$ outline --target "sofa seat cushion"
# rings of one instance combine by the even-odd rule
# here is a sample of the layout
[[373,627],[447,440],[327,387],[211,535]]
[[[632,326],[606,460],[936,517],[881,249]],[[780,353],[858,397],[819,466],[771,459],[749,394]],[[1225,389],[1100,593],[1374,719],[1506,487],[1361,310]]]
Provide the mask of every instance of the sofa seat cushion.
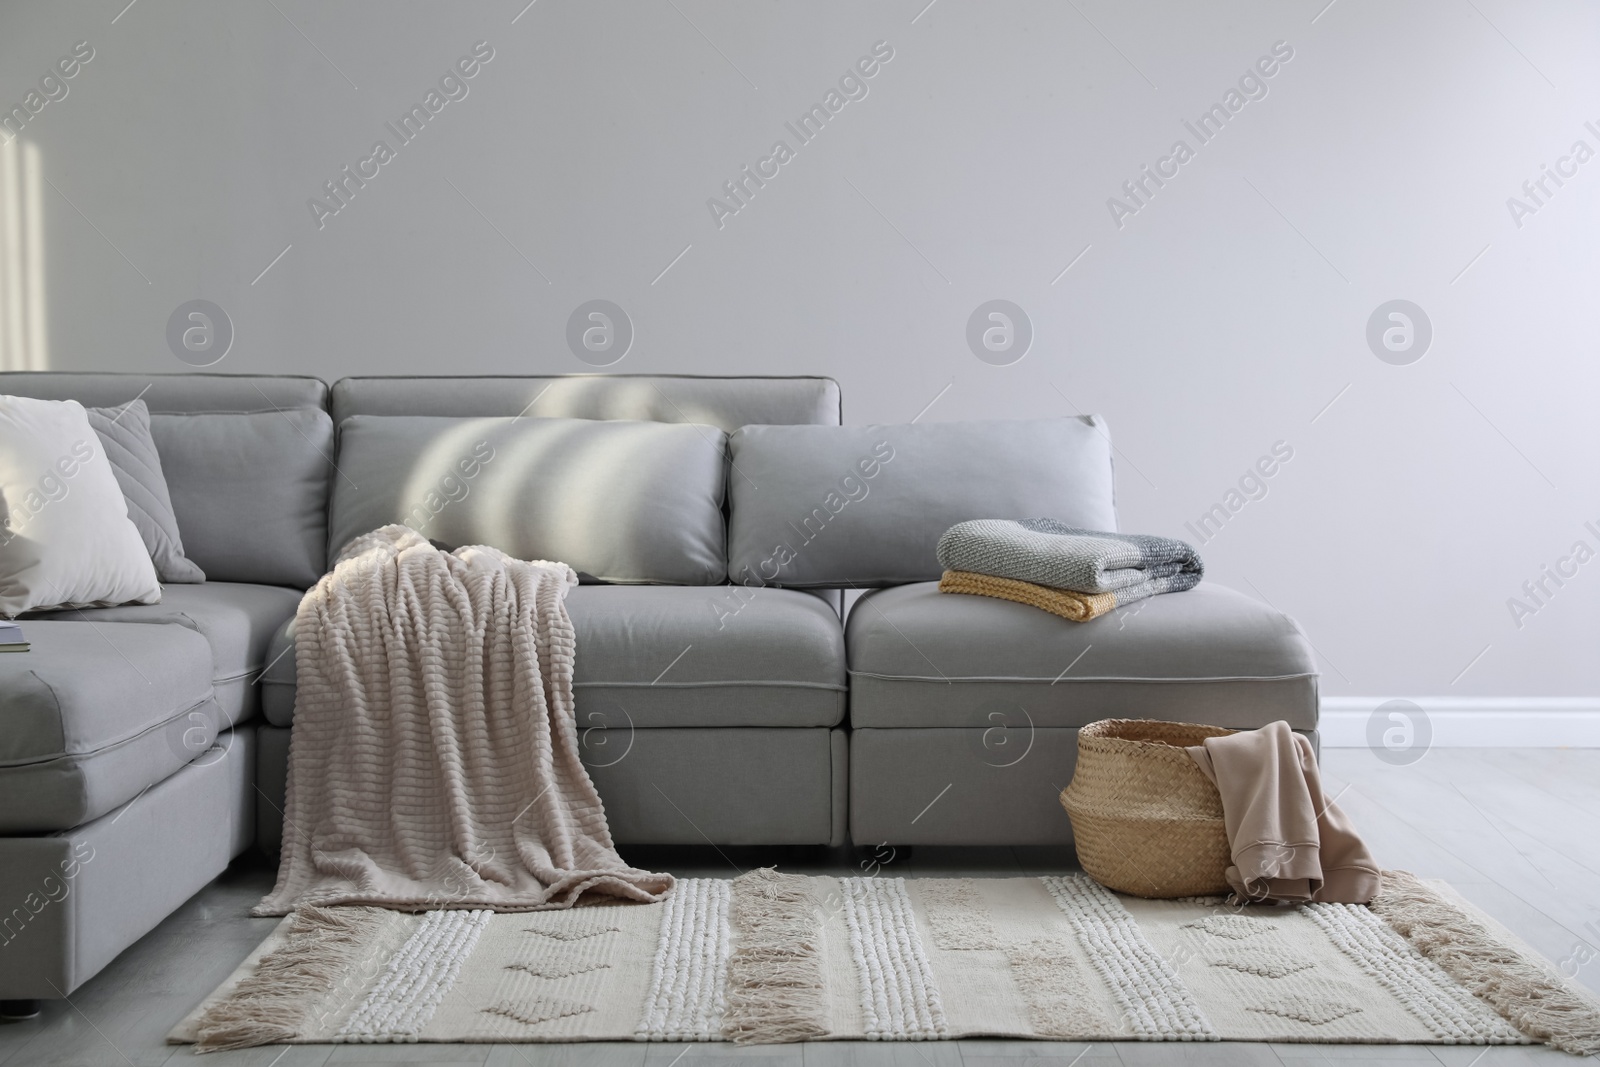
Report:
[[37,833],[70,829],[112,810],[173,773],[211,748],[222,718],[212,691],[212,650],[202,634],[182,625],[143,625],[106,621],[28,619],[23,623],[31,651],[0,655],[0,793],[0,833]]
[[[570,590],[566,602],[576,633],[575,699],[579,724],[585,731],[680,727],[813,727],[837,725],[843,718],[846,687],[844,644],[839,617],[825,599],[799,591],[728,586],[627,586],[585,585]],[[264,705],[267,720],[278,727],[292,724],[294,675],[293,626],[284,629],[269,652]],[[586,733],[585,745],[600,744],[606,736]]]
[[1030,606],[982,596],[940,593],[931,581],[872,592],[855,603],[846,626],[851,682],[850,724],[854,727],[1078,727],[1105,717],[1148,718],[1252,729],[1283,718],[1295,729],[1314,730],[1317,720],[1317,672],[1311,647],[1293,620],[1262,603],[1213,583],[1140,601],[1086,623],[1071,622]]
[[[209,647],[212,684],[221,713],[228,726],[250,719],[260,708],[258,679],[268,662],[267,653],[273,637],[294,614],[303,594],[283,587],[212,581],[204,584],[164,584],[161,603],[43,614],[38,617],[74,621],[173,624],[199,633]],[[24,631],[31,636],[28,620],[24,620]]]

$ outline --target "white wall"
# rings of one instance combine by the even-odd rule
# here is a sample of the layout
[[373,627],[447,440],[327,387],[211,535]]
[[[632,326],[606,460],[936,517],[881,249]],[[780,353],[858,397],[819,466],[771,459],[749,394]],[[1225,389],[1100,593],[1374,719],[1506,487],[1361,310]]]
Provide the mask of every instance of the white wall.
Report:
[[[825,373],[841,381],[851,423],[927,420],[1105,413],[1119,449],[1123,528],[1194,538],[1187,528],[1280,440],[1294,455],[1203,549],[1212,578],[1268,599],[1300,619],[1323,657],[1327,694],[1572,697],[1600,694],[1600,560],[1588,563],[1518,628],[1506,602],[1580,540],[1600,551],[1595,400],[1600,160],[1591,160],[1518,226],[1506,201],[1580,139],[1600,151],[1600,10],[1576,0],[1536,5],[1490,0],[1183,3],[795,3],[672,2],[235,3],[110,0],[0,8],[0,102],[14,104],[81,39],[95,55],[0,155],[16,161],[0,298],[5,361],[67,369],[184,370],[165,342],[168,315],[198,297],[224,307],[237,335],[218,371],[312,374],[586,372],[563,341],[569,312],[594,297],[621,304],[638,333],[618,372]],[[410,145],[319,230],[306,201],[357,159],[478,40],[495,55]],[[1294,56],[1138,213],[1115,224],[1106,202],[1193,123],[1280,40]],[[1027,357],[1009,367],[981,363],[964,341],[968,314],[994,297],[1020,304],[1037,333]],[[1390,366],[1368,349],[1365,324],[1378,305],[1400,297],[1424,308],[1435,336],[1420,362]],[[815,140],[801,148],[786,128],[880,40],[895,54]],[[705,201],[780,138],[798,150],[774,179],[720,229]],[[29,266],[26,223],[41,211],[42,262]],[[30,144],[45,185],[28,185],[21,153]]]

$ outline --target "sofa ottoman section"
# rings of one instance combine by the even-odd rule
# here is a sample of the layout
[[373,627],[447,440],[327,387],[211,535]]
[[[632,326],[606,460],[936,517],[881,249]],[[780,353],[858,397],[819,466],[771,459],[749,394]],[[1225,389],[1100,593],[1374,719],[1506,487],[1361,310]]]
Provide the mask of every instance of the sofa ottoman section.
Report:
[[[1006,722],[998,718],[987,728],[854,729],[851,733],[850,836],[858,845],[899,844],[1026,846],[1071,845],[1073,832],[1058,797],[1076,769],[1077,728],[1031,727],[1021,718]],[[1307,733],[1315,747],[1318,735]]]
[[976,844],[995,846],[1020,845],[1067,845],[1072,841],[1071,826],[1056,798],[1072,776],[1077,754],[1077,729],[1035,728],[998,722],[987,728],[854,729],[851,734],[851,838],[857,845]]
[[1071,826],[1056,797],[1073,776],[1079,727],[1103,718],[1148,718],[1250,729],[1281,718],[1316,741],[1317,675],[1312,650],[1293,620],[1265,605],[1212,582],[1134,603],[1086,623],[1071,622],[1033,607],[981,596],[938,593],[936,583],[921,583],[867,593],[853,608],[846,627],[851,679],[851,834],[859,844],[1064,845],[1071,842]]
[[1317,673],[1312,649],[1294,620],[1260,602],[1206,581],[1192,590],[1145,599],[1086,623],[1071,622],[1037,608],[983,596],[938,593],[937,583],[920,583],[868,593],[853,607],[847,626],[853,728],[989,727],[996,712],[1042,727],[1077,727],[1105,717],[1150,718],[1250,729],[1283,718],[1296,730],[1313,730],[1317,722]]
[[25,616],[20,622],[31,650],[0,656],[0,891],[10,911],[0,916],[0,1000],[65,997],[223,870],[254,839],[257,682],[270,641],[326,566],[327,517],[334,439],[326,384],[313,377],[230,374],[0,372],[0,393],[105,407],[143,400],[186,555],[205,571],[206,583],[165,586],[161,603]]

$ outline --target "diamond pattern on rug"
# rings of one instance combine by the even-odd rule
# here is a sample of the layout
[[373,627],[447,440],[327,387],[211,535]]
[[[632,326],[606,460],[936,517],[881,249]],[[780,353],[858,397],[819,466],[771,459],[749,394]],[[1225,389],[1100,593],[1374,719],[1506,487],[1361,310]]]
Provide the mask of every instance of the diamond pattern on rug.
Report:
[[1379,984],[1385,988],[1441,1040],[1457,1043],[1525,1043],[1527,1038],[1461,986],[1365,906],[1338,904],[1307,904],[1301,909],[1341,951]]
[[1263,1004],[1247,1006],[1247,1010],[1293,1020],[1315,1026],[1320,1026],[1363,1011],[1359,1006],[1333,1001],[1318,997],[1298,996],[1290,996],[1276,999]]
[[1250,948],[1234,950],[1224,957],[1207,961],[1211,966],[1228,968],[1240,972],[1273,979],[1280,979],[1314,967],[1312,962],[1295,958],[1284,948],[1274,946],[1270,948]]
[[503,1000],[490,1007],[481,1010],[485,1013],[506,1017],[522,1024],[532,1026],[562,1018],[595,1011],[594,1005],[581,1004],[545,996],[536,996],[517,1002]]
[[1314,968],[1316,963],[1301,952],[1296,952],[1275,923],[1266,918],[1231,911],[1214,913],[1182,925],[1180,929],[1202,931],[1206,936],[1196,940],[1192,947],[1207,965],[1267,979],[1280,980]]
[[615,939],[608,936],[620,930],[609,917],[597,917],[580,911],[546,912],[539,916],[541,925],[522,929],[526,942],[521,951],[504,964],[504,969],[518,971],[538,978],[558,980],[610,968]]
[[1245,940],[1270,931],[1272,927],[1268,921],[1235,914],[1214,914],[1193,922],[1184,924],[1183,929],[1199,929],[1212,936],[1232,940]]
[[525,928],[525,932],[564,942],[579,941],[609,933],[619,932],[619,928],[609,918],[585,914],[590,909],[543,912],[537,916],[541,921],[541,925]]
[[506,965],[506,969],[521,971],[535,977],[555,979],[565,978],[609,968],[612,964],[604,962],[573,960],[564,961],[556,959],[526,959],[514,961]]

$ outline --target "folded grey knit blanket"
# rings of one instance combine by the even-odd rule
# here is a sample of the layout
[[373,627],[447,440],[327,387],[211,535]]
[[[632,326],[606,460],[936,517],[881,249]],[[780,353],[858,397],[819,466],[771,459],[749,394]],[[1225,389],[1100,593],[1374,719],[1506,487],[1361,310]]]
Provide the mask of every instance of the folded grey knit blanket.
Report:
[[938,561],[948,570],[973,572],[1083,593],[1115,593],[1118,606],[1159,593],[1184,591],[1199,583],[1204,565],[1193,547],[1183,541],[1147,535],[1122,534],[1076,528],[1049,518],[1014,520],[975,520],[956,524],[941,537],[937,547]]

